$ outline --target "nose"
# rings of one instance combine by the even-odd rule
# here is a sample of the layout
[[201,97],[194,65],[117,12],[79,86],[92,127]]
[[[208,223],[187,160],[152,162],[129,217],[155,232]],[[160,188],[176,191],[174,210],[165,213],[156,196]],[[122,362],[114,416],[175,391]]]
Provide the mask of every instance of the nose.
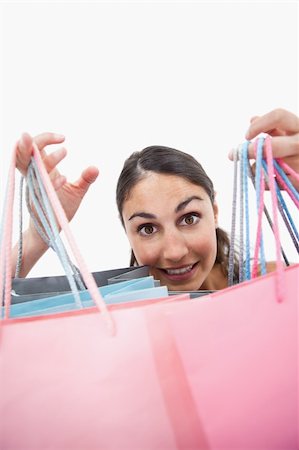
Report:
[[181,261],[188,253],[188,247],[186,239],[184,235],[177,230],[176,231],[166,232],[163,239],[163,246],[162,255],[165,261],[173,262],[177,263]]

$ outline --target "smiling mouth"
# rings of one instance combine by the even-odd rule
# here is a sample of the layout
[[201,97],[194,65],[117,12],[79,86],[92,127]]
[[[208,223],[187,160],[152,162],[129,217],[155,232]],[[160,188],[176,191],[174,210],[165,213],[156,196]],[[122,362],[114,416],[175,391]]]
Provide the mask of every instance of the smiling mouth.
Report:
[[194,263],[184,267],[173,269],[160,269],[163,270],[166,274],[171,275],[181,275],[186,274],[192,271],[193,267],[198,263]]

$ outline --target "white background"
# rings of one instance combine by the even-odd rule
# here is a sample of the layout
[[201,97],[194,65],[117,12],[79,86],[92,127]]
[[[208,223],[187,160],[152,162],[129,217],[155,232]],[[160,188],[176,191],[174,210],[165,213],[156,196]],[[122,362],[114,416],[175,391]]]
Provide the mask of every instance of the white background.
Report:
[[[228,151],[242,142],[251,116],[263,114],[279,106],[298,113],[298,2],[275,2],[186,2],[0,2],[1,22],[1,154],[1,205],[4,197],[4,182],[13,145],[24,130],[34,135],[43,131],[61,132],[66,136],[67,158],[61,165],[61,172],[73,181],[87,165],[97,165],[101,176],[90,190],[71,226],[82,253],[91,271],[128,266],[130,249],[118,218],[115,200],[116,181],[124,161],[132,152],[154,144],[172,146],[190,153],[199,159],[214,182],[220,209],[220,225],[229,231],[232,189],[232,164],[227,158]],[[31,276],[61,273],[60,265],[49,251],[31,272]],[[266,245],[268,260],[275,257],[273,240]],[[288,255],[294,261],[297,257],[287,242]]]

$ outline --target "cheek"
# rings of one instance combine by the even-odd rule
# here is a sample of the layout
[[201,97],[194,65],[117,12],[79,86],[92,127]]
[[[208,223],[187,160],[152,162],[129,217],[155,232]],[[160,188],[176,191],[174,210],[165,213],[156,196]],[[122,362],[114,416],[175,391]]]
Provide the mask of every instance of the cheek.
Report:
[[160,246],[154,243],[149,243],[141,242],[137,239],[129,239],[131,247],[133,251],[139,265],[148,265],[152,266],[155,265],[156,261],[158,261],[160,254]]
[[217,251],[217,242],[215,229],[211,229],[211,231],[207,231],[206,233],[201,233],[198,235],[193,237],[192,241],[189,246],[191,246],[193,251],[203,256],[210,257],[215,259]]

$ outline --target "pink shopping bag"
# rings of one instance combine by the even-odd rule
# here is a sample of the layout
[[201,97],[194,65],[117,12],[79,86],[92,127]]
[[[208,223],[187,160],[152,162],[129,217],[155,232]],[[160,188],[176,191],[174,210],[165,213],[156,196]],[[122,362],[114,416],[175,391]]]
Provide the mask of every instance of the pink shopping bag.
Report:
[[[208,448],[186,378],[169,329],[156,317],[159,305],[114,310],[113,317],[117,331],[115,336],[109,335],[105,322],[96,308],[27,319],[7,319],[2,322],[0,334],[1,357],[0,362],[0,449],[31,449],[106,449],[167,449]],[[165,305],[176,303],[174,296]],[[186,299],[185,295],[177,299]]]
[[[170,331],[163,321],[156,321],[156,313],[162,306],[188,299],[187,295],[108,307],[104,302],[74,240],[65,215],[43,165],[37,147],[33,145],[33,166],[42,194],[44,208],[52,225],[49,235],[53,234],[58,242],[56,222],[50,218],[54,213],[66,237],[86,286],[97,307],[64,312],[36,317],[14,319],[10,318],[11,282],[12,269],[11,258],[11,242],[13,217],[14,179],[16,148],[14,152],[9,173],[8,194],[4,212],[3,233],[0,248],[0,265],[2,269],[0,280],[0,292],[4,302],[4,315],[0,309],[0,448],[17,450],[52,449],[58,450],[121,449],[165,449],[208,448],[185,374]],[[75,284],[73,268],[69,263],[63,246],[60,242],[57,249],[65,268],[72,291],[79,309],[80,299]]]
[[291,450],[299,449],[299,418],[298,375],[299,347],[298,330],[299,265],[289,267],[284,273],[285,283],[282,302],[277,301],[276,272],[215,293],[198,300],[189,300],[188,305],[180,304],[172,305],[166,314],[171,327],[207,441],[210,449]]
[[[40,187],[43,204],[52,228],[49,233],[58,242],[57,247],[76,301],[80,308],[80,300],[75,280],[76,276],[65,249],[57,233],[56,217],[77,263],[82,279],[97,307],[32,318],[10,319],[11,283],[12,270],[11,249],[16,148],[13,153],[9,174],[7,194],[4,211],[0,250],[0,390],[0,448],[17,450],[52,449],[58,450],[121,449],[147,449],[200,448],[205,446],[205,440],[185,375],[170,332],[155,321],[154,309],[162,305],[163,299],[158,300],[156,305],[138,307],[127,304],[113,310],[105,304],[75,242],[66,217],[44,167],[37,147],[33,145],[32,166]],[[166,305],[176,300],[166,298]],[[152,334],[160,339],[151,339]],[[43,226],[47,228],[46,219]]]

